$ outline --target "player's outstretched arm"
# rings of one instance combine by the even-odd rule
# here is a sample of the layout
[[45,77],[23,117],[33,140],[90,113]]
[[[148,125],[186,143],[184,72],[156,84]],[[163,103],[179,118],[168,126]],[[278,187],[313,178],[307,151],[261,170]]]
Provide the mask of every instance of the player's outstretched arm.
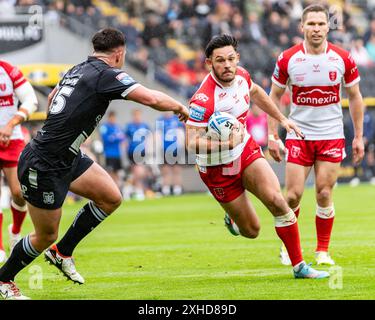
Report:
[[4,127],[0,128],[0,142],[6,146],[9,144],[12,133],[15,126],[25,121],[29,116],[31,114],[37,110],[38,103],[36,95],[34,90],[30,83],[26,81],[25,83],[21,85],[16,89],[15,88],[15,93],[21,104],[20,108]]
[[348,95],[349,103],[349,107],[354,129],[354,138],[352,143],[353,157],[353,164],[359,164],[362,160],[364,156],[363,128],[364,114],[364,104],[362,96],[360,90],[358,83],[350,87],[347,87],[346,90]]
[[155,90],[149,89],[143,86],[139,86],[129,93],[126,97],[126,99],[149,106],[159,111],[172,111],[179,116],[180,121],[187,121],[189,114],[187,107],[182,104],[168,95],[162,92]]
[[[278,135],[278,124],[277,120],[267,114],[268,130],[268,147],[270,154],[275,161],[280,162],[282,159],[281,151],[286,150],[281,140]],[[270,95],[271,99],[275,104],[279,109],[280,100],[285,91],[285,88],[281,88],[274,84],[272,84]]]
[[241,123],[238,130],[232,130],[236,134],[231,134],[230,139],[225,141],[211,139],[211,138],[207,136],[205,127],[199,127],[190,125],[186,125],[186,148],[190,151],[199,154],[209,154],[215,152],[232,149],[238,145],[243,141],[245,133],[245,129]]

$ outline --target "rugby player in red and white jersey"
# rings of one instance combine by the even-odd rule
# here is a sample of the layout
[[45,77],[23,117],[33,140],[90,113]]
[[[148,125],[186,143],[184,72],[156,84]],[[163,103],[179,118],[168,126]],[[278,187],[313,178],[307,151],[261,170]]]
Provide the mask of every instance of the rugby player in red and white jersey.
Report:
[[[300,209],[300,203],[306,179],[314,165],[316,196],[316,229],[317,235],[316,258],[317,264],[333,265],[334,261],[329,255],[328,250],[335,212],[332,191],[337,179],[340,163],[345,156],[345,145],[343,125],[343,116],[340,100],[342,85],[346,90],[349,100],[350,111],[354,126],[355,136],[352,143],[353,149],[353,163],[359,163],[364,156],[363,131],[363,102],[359,87],[360,78],[357,67],[349,53],[327,41],[327,35],[329,31],[329,15],[325,7],[318,4],[308,6],[303,12],[301,24],[304,35],[304,42],[285,51],[279,56],[272,78],[271,99],[278,105],[281,97],[288,85],[292,96],[291,108],[289,118],[297,124],[305,135],[304,141],[293,134],[288,133],[286,139],[286,197],[289,205],[298,217]],[[269,117],[269,148],[271,156],[277,161],[281,161],[280,142],[277,132],[277,123]],[[282,264],[289,264],[288,254],[281,247],[280,256]]]
[[[17,166],[19,156],[25,145],[22,130],[20,124],[27,119],[29,115],[37,109],[37,99],[34,91],[31,85],[25,78],[19,69],[5,61],[0,60],[0,170],[2,170],[7,180],[12,195],[11,208],[14,223],[8,226],[10,246],[10,251],[21,238],[20,233],[22,224],[25,218],[27,207],[22,195],[17,176]],[[5,261],[6,257],[2,241],[2,227],[3,215],[0,211],[0,263]],[[18,102],[22,102],[18,110]]]
[[[254,208],[246,194],[246,189],[259,198],[274,216],[276,232],[285,245],[293,262],[293,269],[295,278],[324,278],[330,276],[327,272],[315,270],[304,262],[301,251],[297,221],[294,212],[290,209],[282,195],[278,179],[268,163],[264,158],[261,149],[249,134],[244,129],[244,124],[251,99],[267,113],[278,121],[289,132],[294,132],[298,136],[303,137],[299,128],[291,121],[285,118],[261,87],[252,82],[250,75],[245,69],[237,66],[239,62],[239,55],[237,51],[237,40],[228,34],[212,38],[205,49],[206,61],[211,70],[190,102],[190,115],[186,126],[187,145],[188,149],[196,153],[196,160],[200,176],[215,198],[227,213],[225,221],[228,228],[233,234],[239,234],[248,238],[256,238],[259,232],[260,224]],[[205,134],[209,118],[216,111],[224,111],[236,116],[240,123],[238,130],[234,130],[229,141],[212,140]]]

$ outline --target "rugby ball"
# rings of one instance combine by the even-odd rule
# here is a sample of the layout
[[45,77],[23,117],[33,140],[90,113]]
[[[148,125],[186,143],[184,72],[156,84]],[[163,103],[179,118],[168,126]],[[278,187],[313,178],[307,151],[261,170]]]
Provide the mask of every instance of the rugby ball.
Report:
[[237,127],[238,122],[237,118],[228,113],[218,111],[213,113],[210,117],[208,122],[207,135],[213,139],[225,141],[229,140],[230,135],[235,127]]

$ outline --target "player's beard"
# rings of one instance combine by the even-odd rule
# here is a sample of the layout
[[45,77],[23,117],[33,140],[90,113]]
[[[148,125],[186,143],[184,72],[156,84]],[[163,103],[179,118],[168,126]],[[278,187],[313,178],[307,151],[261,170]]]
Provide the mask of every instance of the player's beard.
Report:
[[235,73],[235,70],[232,74],[233,76],[229,78],[224,78],[220,75],[218,73],[215,69],[214,66],[212,66],[212,70],[216,78],[220,81],[226,83],[231,83],[235,78],[236,71]]

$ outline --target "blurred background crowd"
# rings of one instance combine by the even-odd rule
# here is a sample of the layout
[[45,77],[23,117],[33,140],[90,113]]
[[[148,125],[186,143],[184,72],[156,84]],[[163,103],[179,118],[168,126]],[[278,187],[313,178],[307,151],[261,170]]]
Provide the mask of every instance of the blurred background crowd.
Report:
[[[147,78],[161,83],[187,99],[191,97],[207,73],[205,63],[204,48],[211,37],[224,33],[232,34],[240,40],[241,65],[250,71],[252,78],[269,93],[271,83],[270,78],[274,68],[275,61],[280,52],[293,45],[301,42],[303,37],[299,29],[300,18],[304,7],[316,1],[308,0],[115,0],[107,1],[93,0],[0,0],[0,17],[28,10],[33,5],[39,5],[43,7],[45,19],[59,24],[82,36],[89,38],[94,30],[109,26],[117,27],[125,33],[127,40],[127,62],[145,74]],[[140,141],[134,141],[140,130],[159,133],[163,149],[168,149],[168,143],[175,142],[174,148],[184,148],[183,128],[178,126],[173,115],[167,115],[162,120],[165,124],[163,133],[159,131],[144,119],[141,111],[135,111],[132,119],[116,119],[116,115],[112,114],[100,129],[100,134],[107,168],[124,191],[125,195],[140,199],[155,191],[165,195],[182,193],[180,165],[166,166],[138,166],[132,155],[133,151],[147,153],[147,138]],[[361,90],[364,97],[373,97],[375,78],[375,0],[360,0],[332,1],[319,1],[327,6],[331,12],[329,41],[350,51],[359,68],[361,75]],[[374,139],[373,112],[366,112],[365,123],[366,159],[360,167],[355,169],[355,174],[351,182],[354,186],[360,179],[375,182]],[[257,106],[252,106],[248,119],[248,129],[262,147],[267,145],[267,129],[265,116]],[[346,161],[350,164],[350,154],[352,130],[350,119],[346,113],[345,120],[349,156]],[[282,108],[287,109],[291,101],[287,92],[282,100]]]

